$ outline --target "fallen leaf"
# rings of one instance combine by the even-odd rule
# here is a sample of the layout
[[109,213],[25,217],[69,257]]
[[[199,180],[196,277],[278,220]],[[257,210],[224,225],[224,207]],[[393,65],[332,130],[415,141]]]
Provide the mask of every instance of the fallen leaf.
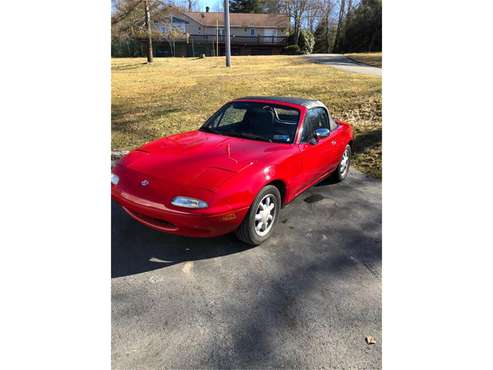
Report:
[[365,338],[368,345],[375,344],[376,344],[376,339],[372,336],[368,336]]

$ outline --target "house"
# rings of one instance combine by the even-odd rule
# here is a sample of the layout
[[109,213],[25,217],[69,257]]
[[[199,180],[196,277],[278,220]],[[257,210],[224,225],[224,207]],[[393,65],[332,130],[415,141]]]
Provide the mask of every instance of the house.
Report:
[[[224,55],[225,50],[224,43],[224,12],[209,12],[208,6],[205,12],[187,12],[175,8],[168,15],[166,23],[161,23],[157,25],[167,41],[155,42],[155,56],[197,56],[203,54],[210,56],[217,55]],[[290,23],[288,15],[276,14],[230,13],[230,19],[231,51],[233,55],[280,54],[287,43],[287,37]]]

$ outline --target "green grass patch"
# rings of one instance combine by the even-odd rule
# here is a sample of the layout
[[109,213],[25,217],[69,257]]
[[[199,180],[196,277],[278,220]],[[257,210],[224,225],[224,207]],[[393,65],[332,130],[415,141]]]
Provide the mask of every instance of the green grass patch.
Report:
[[225,69],[223,57],[199,59],[191,58],[156,58],[153,64],[147,65],[144,58],[116,58],[112,60],[112,150],[128,150],[159,137],[198,128],[212,113],[229,100],[248,95],[267,95],[296,96],[317,99],[325,103],[335,118],[339,118],[352,123],[358,138],[353,163],[363,171],[377,177],[381,177],[381,78],[344,72],[323,65],[312,63],[299,56],[233,56],[233,68]]

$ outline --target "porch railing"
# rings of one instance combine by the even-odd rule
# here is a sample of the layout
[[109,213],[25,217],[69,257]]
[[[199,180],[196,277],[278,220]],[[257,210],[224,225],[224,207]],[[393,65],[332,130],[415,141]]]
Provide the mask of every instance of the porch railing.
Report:
[[[267,45],[283,45],[287,44],[287,36],[260,36],[262,35],[254,36],[237,36],[231,35],[231,44]],[[209,42],[216,41],[216,34],[191,34],[190,36],[194,42]],[[224,43],[224,36],[219,34],[218,39],[218,43]]]

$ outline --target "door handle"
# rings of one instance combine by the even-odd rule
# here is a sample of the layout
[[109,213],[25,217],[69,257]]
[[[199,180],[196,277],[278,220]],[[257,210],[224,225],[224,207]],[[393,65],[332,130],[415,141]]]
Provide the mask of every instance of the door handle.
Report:
[[337,143],[336,140],[332,140],[331,144],[334,145]]

